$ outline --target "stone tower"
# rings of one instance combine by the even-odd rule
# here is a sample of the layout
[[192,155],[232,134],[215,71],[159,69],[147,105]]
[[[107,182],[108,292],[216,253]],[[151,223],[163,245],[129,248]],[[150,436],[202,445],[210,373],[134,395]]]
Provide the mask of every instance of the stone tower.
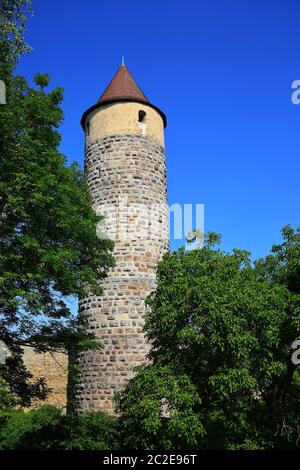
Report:
[[106,217],[106,235],[115,242],[114,254],[116,266],[111,270],[103,284],[103,296],[91,296],[80,300],[80,312],[87,317],[90,330],[99,337],[103,345],[102,350],[82,352],[78,360],[82,370],[76,395],[82,411],[95,410],[113,413],[113,395],[116,390],[120,390],[133,375],[133,367],[145,361],[148,346],[143,333],[143,318],[145,311],[145,299],[155,286],[155,267],[169,247],[168,232],[168,218],[164,137],[166,118],[163,112],[148,100],[133,78],[126,66],[122,64],[97,103],[84,112],[81,123],[85,133],[85,171],[95,210]]

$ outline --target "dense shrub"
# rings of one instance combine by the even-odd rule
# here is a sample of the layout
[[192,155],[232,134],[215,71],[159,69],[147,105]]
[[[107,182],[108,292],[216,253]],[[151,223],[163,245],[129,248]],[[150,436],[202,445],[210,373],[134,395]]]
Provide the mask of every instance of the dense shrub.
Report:
[[101,413],[89,413],[82,415],[62,415],[59,409],[53,406],[48,405],[28,412],[18,411],[7,411],[0,414],[0,450],[25,449],[44,449],[69,450],[73,449],[80,450],[97,450],[114,449],[118,447],[117,440],[117,420],[114,418]]

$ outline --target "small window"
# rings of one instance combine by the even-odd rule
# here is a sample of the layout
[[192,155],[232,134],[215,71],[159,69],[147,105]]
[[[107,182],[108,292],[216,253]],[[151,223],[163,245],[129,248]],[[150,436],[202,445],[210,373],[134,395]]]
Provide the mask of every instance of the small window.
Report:
[[89,135],[90,131],[90,122],[87,122],[86,127],[86,134]]
[[146,113],[145,111],[141,110],[139,110],[138,117],[138,122],[143,122],[145,121]]

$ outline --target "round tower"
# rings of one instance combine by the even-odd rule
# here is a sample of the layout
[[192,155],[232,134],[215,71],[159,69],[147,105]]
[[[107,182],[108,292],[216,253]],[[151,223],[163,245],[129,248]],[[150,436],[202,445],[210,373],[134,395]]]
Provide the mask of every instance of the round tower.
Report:
[[99,226],[99,236],[105,232],[106,236],[115,242],[114,252],[115,266],[108,274],[107,278],[103,283],[103,296],[90,296],[80,300],[80,313],[86,316],[90,330],[101,340],[103,346],[101,350],[86,351],[80,354],[79,361],[81,368],[77,397],[81,411],[95,410],[113,413],[113,404],[112,399],[115,391],[120,390],[133,375],[133,367],[145,361],[148,348],[143,331],[143,319],[145,312],[145,299],[155,286],[155,268],[165,252],[169,249],[164,130],[166,126],[166,118],[163,112],[149,101],[135,81],[126,66],[122,64],[97,103],[84,112],[81,123],[85,133],[85,171],[92,198],[94,209],[105,216],[105,229]]

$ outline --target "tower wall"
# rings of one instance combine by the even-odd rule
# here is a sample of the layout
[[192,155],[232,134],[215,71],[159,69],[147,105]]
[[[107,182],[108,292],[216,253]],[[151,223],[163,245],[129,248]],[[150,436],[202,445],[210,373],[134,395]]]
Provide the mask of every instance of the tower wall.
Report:
[[[101,113],[97,109],[91,112],[87,121],[89,124],[89,133],[88,140],[89,144],[96,140],[106,137],[117,135],[144,135],[149,139],[153,140],[164,148],[164,127],[162,119],[155,109],[141,103],[129,102],[120,102],[118,103],[106,104],[101,107]],[[138,122],[138,111],[146,112],[145,122]]]
[[[81,373],[77,393],[77,398],[83,411],[96,410],[114,413],[112,400],[114,392],[121,389],[133,375],[133,367],[145,361],[145,357],[149,347],[145,339],[143,331],[145,308],[145,297],[155,288],[155,267],[169,247],[168,236],[168,219],[165,154],[163,143],[163,123],[160,115],[153,109],[148,106],[137,103],[118,103],[93,112],[89,116],[89,133],[86,137],[85,160],[86,175],[92,197],[94,209],[106,217],[106,235],[115,241],[114,255],[116,264],[103,283],[103,295],[84,298],[80,303],[80,312],[87,317],[90,330],[100,339],[103,345],[102,350],[82,352],[79,358]],[[143,128],[138,121],[138,110],[145,110],[147,113]]]

